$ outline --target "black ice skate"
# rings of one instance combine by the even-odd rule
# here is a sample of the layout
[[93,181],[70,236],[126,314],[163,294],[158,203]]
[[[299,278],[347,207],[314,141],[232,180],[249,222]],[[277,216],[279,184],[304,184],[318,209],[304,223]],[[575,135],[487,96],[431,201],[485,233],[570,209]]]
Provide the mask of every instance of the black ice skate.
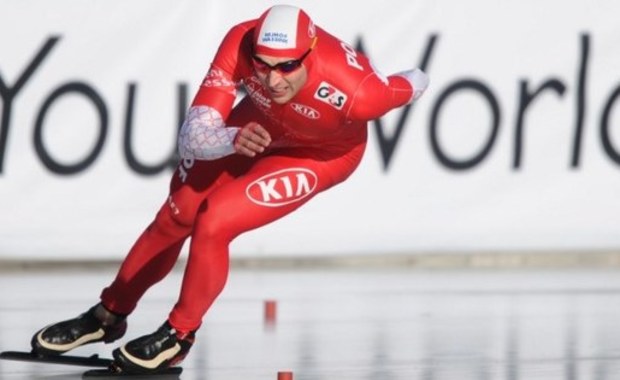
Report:
[[183,360],[189,351],[195,339],[195,332],[183,333],[178,332],[166,321],[158,330],[151,334],[143,336],[129,342],[123,346],[113,351],[114,365],[118,367],[121,372],[135,374],[152,374],[164,372],[177,365]]
[[75,318],[50,325],[37,332],[32,338],[31,343],[33,353],[41,355],[58,355],[83,345],[91,343],[100,342],[110,343],[122,337],[125,333],[127,324],[124,316],[118,316],[116,323],[109,325],[104,325],[95,315],[95,310],[100,305],[95,305],[86,312]]

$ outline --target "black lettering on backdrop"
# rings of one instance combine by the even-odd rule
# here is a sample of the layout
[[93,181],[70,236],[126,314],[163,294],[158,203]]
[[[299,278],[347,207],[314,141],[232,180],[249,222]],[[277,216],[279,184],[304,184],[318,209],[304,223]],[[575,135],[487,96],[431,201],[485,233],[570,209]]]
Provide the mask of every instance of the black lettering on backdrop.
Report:
[[[589,56],[589,34],[582,34],[580,41],[580,61],[577,74],[575,127],[570,162],[571,168],[578,168],[580,163],[586,107],[586,95],[585,91],[586,87],[588,62]],[[532,93],[527,92],[527,81],[521,81],[521,87],[515,134],[515,143],[513,161],[513,168],[516,169],[520,168],[523,145],[524,114],[531,102],[545,89],[552,89],[562,96],[567,87],[561,81],[554,79],[545,82],[539,89]]]
[[[130,83],[128,89],[127,103],[125,115],[125,123],[123,145],[123,149],[126,161],[130,168],[135,172],[141,175],[155,175],[160,173],[168,168],[173,169],[178,165],[179,158],[176,149],[176,140],[175,138],[171,154],[160,163],[152,165],[149,165],[139,162],[132,148],[133,122],[133,116],[135,111],[134,102],[137,86],[135,83]],[[187,85],[180,83],[177,87],[178,96],[177,101],[178,112],[177,117],[177,124],[180,128],[185,116],[185,110],[187,106]]]
[[[78,82],[69,82],[57,88],[45,101],[36,118],[34,134],[34,142],[35,150],[37,154],[44,166],[54,173],[62,175],[71,175],[76,174],[88,168],[97,158],[103,147],[106,138],[108,126],[108,112],[105,103],[99,94],[91,87],[84,83]],[[48,153],[43,141],[43,126],[46,114],[57,99],[61,97],[73,93],[81,95],[92,102],[96,109],[99,117],[99,133],[93,150],[84,159],[73,164],[66,165],[58,162]]]
[[1,107],[2,116],[0,124],[0,176],[3,172],[4,164],[4,160],[9,133],[13,101],[27,81],[41,64],[45,58],[61,37],[53,36],[48,38],[44,45],[37,53],[32,61],[31,61],[15,83],[13,87],[8,87],[0,74],[0,96],[2,99],[2,109]]
[[563,83],[556,79],[552,79],[544,82],[539,88],[532,92],[528,91],[528,82],[523,79],[520,83],[520,90],[519,103],[517,113],[517,118],[515,130],[515,135],[513,163],[513,167],[515,170],[520,168],[521,164],[521,159],[523,148],[524,120],[526,111],[534,99],[538,97],[544,90],[554,90],[561,96],[565,93],[566,87]]
[[[480,81],[469,79],[465,79],[454,83],[445,90],[439,94],[439,97],[433,108],[430,123],[430,135],[432,148],[433,152],[440,162],[448,168],[456,170],[463,170],[472,168],[484,160],[489,153],[493,145],[499,130],[500,120],[501,118],[499,105],[496,98],[488,87]],[[486,100],[490,107],[492,112],[492,119],[491,132],[487,141],[481,151],[469,159],[461,161],[450,158],[441,147],[438,137],[438,121],[440,112],[445,101],[451,96],[461,91],[474,91],[480,94]]]
[[[445,99],[440,98],[436,104],[432,117],[431,127],[431,143],[435,154],[441,163],[449,168],[461,170],[470,168],[481,162],[490,151],[498,130],[500,121],[500,111],[497,99],[486,86],[479,82],[475,86],[470,81],[471,89],[476,89],[488,100],[494,115],[493,128],[490,139],[481,152],[469,160],[460,162],[449,158],[442,150],[437,137],[436,130],[441,104]],[[570,164],[571,168],[578,168],[580,164],[587,98],[586,91],[590,38],[589,34],[582,34],[580,41],[580,60],[577,74],[575,127],[572,144]],[[563,97],[566,90],[566,85],[558,79],[546,80],[536,91],[529,92],[527,80],[521,80],[519,104],[515,129],[513,164],[514,169],[520,168],[523,149],[523,139],[525,118],[528,108],[544,90],[553,90]],[[409,105],[401,111],[396,131],[392,138],[386,138],[380,119],[373,121],[380,146],[385,172],[389,166],[395,147],[399,140],[409,111]],[[436,36],[432,35],[426,50],[424,62],[432,52]],[[447,92],[455,91],[469,80],[462,80],[454,83],[443,95],[447,97]],[[607,137],[607,153],[613,158],[613,150]],[[360,40],[359,49],[363,50]],[[600,138],[605,139],[605,135]]]
[[[383,170],[387,173],[396,147],[400,139],[408,118],[413,103],[402,107],[399,111],[399,116],[396,128],[392,137],[387,137],[383,129],[383,121],[379,118],[372,121],[379,145],[383,166]],[[433,52],[436,41],[438,37],[436,34],[431,34],[427,43],[423,57],[420,63],[417,67],[428,74],[428,68],[431,56]],[[356,44],[356,49],[362,52],[365,52],[361,37]]]
[[576,110],[576,121],[573,145],[571,165],[574,168],[578,168],[580,161],[583,130],[583,125],[586,109],[586,96],[585,91],[586,85],[588,60],[589,56],[589,34],[582,34],[580,40],[581,44],[580,57],[581,57],[578,74],[577,87]]
[[[60,86],[47,98],[38,113],[34,133],[35,150],[44,165],[55,173],[66,175],[84,171],[97,159],[104,144],[108,126],[108,113],[104,101],[94,88],[76,81]],[[484,82],[461,78],[456,78],[436,97],[429,129],[433,153],[446,168],[461,170],[471,168],[484,160],[491,150],[500,126],[500,113],[499,100]],[[587,88],[590,48],[590,35],[585,33],[580,35],[578,60],[575,86],[568,86],[565,81],[554,77],[548,78],[541,83],[533,84],[525,77],[519,83],[513,146],[512,167],[516,170],[521,168],[526,144],[527,117],[543,94],[552,92],[563,98],[568,89],[575,88],[575,120],[572,135],[567,143],[571,145],[569,165],[572,169],[580,167],[587,106]],[[94,150],[90,151],[87,157],[69,165],[60,164],[49,152],[41,136],[47,112],[59,98],[72,92],[85,98],[96,106],[100,123],[99,136]],[[437,132],[444,103],[452,95],[457,95],[462,91],[474,92],[489,104],[492,130],[482,150],[465,160],[451,157],[439,140]],[[7,79],[0,76],[0,96],[2,100],[0,127],[0,176],[2,175],[8,158],[11,117],[17,112],[15,99],[39,69],[61,37],[50,36],[26,66],[12,87],[7,86]],[[140,143],[133,135],[134,129],[133,123],[134,113],[138,112],[134,102],[138,85],[130,83],[127,92],[123,147],[124,157],[131,170],[141,175],[154,175],[177,166],[178,158],[175,150],[164,160],[155,164],[146,164],[136,157],[134,148]],[[380,151],[384,172],[387,172],[394,158],[395,149],[402,137],[406,122],[410,115],[411,105],[400,108],[394,132],[389,135],[383,128],[384,120],[378,119],[372,121]],[[620,165],[620,146],[614,146],[611,131],[611,116],[620,96],[620,85],[610,95],[601,111],[599,132],[604,153],[615,165]],[[432,34],[427,38],[419,67],[427,72],[430,60],[434,53],[438,35]],[[179,84],[177,89],[178,111],[177,130],[181,126],[187,105],[187,85]],[[359,50],[364,50],[361,37],[356,45]],[[28,104],[23,106],[29,111]]]
[[610,128],[610,116],[616,101],[620,98],[620,85],[618,85],[611,95],[604,107],[604,109],[601,117],[600,126],[601,141],[605,152],[616,164],[620,165],[620,152],[616,149],[614,147],[611,140],[609,128]]

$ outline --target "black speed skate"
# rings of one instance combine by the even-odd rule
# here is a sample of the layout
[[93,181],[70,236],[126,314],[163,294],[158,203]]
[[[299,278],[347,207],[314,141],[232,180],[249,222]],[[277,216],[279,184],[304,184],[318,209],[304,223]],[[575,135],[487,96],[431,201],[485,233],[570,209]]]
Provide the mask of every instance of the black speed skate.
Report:
[[113,351],[114,362],[113,366],[116,366],[120,372],[134,374],[148,374],[165,373],[171,370],[183,360],[189,351],[195,339],[195,331],[187,333],[181,333],[177,331],[166,321],[158,330],[151,334],[146,335],[131,341],[119,348]]
[[100,342],[110,343],[122,337],[125,333],[127,326],[126,319],[122,316],[118,316],[116,323],[109,325],[105,325],[95,314],[95,310],[100,305],[95,305],[91,309],[75,318],[47,326],[36,333],[31,340],[32,352],[41,355],[58,355],[83,345],[91,343]]

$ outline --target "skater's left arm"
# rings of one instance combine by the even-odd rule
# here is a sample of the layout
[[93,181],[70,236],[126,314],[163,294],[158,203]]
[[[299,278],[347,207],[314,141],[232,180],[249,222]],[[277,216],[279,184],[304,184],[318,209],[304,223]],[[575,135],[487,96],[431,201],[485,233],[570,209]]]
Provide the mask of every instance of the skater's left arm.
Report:
[[178,145],[179,155],[184,159],[214,160],[235,153],[235,140],[241,128],[237,126],[226,126],[225,121],[229,115],[236,99],[238,85],[241,81],[243,71],[247,69],[242,55],[244,44],[247,44],[248,26],[242,23],[232,28],[222,42],[212,64],[195,97],[179,132]]
[[384,114],[393,109],[411,103],[419,98],[424,92],[428,86],[429,82],[428,76],[421,70],[417,68],[388,76],[387,77],[378,72],[373,68],[372,74],[366,76],[357,89],[348,116],[349,119],[356,120],[371,120],[380,117]]

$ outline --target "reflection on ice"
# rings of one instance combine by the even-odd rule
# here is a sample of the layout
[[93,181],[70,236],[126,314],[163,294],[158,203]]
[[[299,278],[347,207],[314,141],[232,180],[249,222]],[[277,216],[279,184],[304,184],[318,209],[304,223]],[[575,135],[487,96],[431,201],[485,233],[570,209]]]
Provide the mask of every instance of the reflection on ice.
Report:
[[[206,318],[195,345],[184,365],[183,379],[227,380],[232,379],[275,380],[278,371],[292,370],[295,380],[359,379],[364,380],[612,380],[620,371],[620,280],[615,272],[467,272],[369,271],[245,271],[237,270],[232,273],[227,287]],[[27,350],[31,334],[42,325],[75,315],[95,303],[100,290],[112,277],[113,271],[82,273],[35,273],[3,274],[0,279],[0,350]],[[130,339],[156,328],[166,316],[175,299],[181,274],[176,272],[150,292],[129,320],[130,330],[124,339]],[[69,367],[0,361],[0,377],[7,380],[28,379],[79,378],[80,370]],[[265,300],[277,300],[277,316],[266,329]],[[108,355],[113,346],[99,345],[75,353]]]

